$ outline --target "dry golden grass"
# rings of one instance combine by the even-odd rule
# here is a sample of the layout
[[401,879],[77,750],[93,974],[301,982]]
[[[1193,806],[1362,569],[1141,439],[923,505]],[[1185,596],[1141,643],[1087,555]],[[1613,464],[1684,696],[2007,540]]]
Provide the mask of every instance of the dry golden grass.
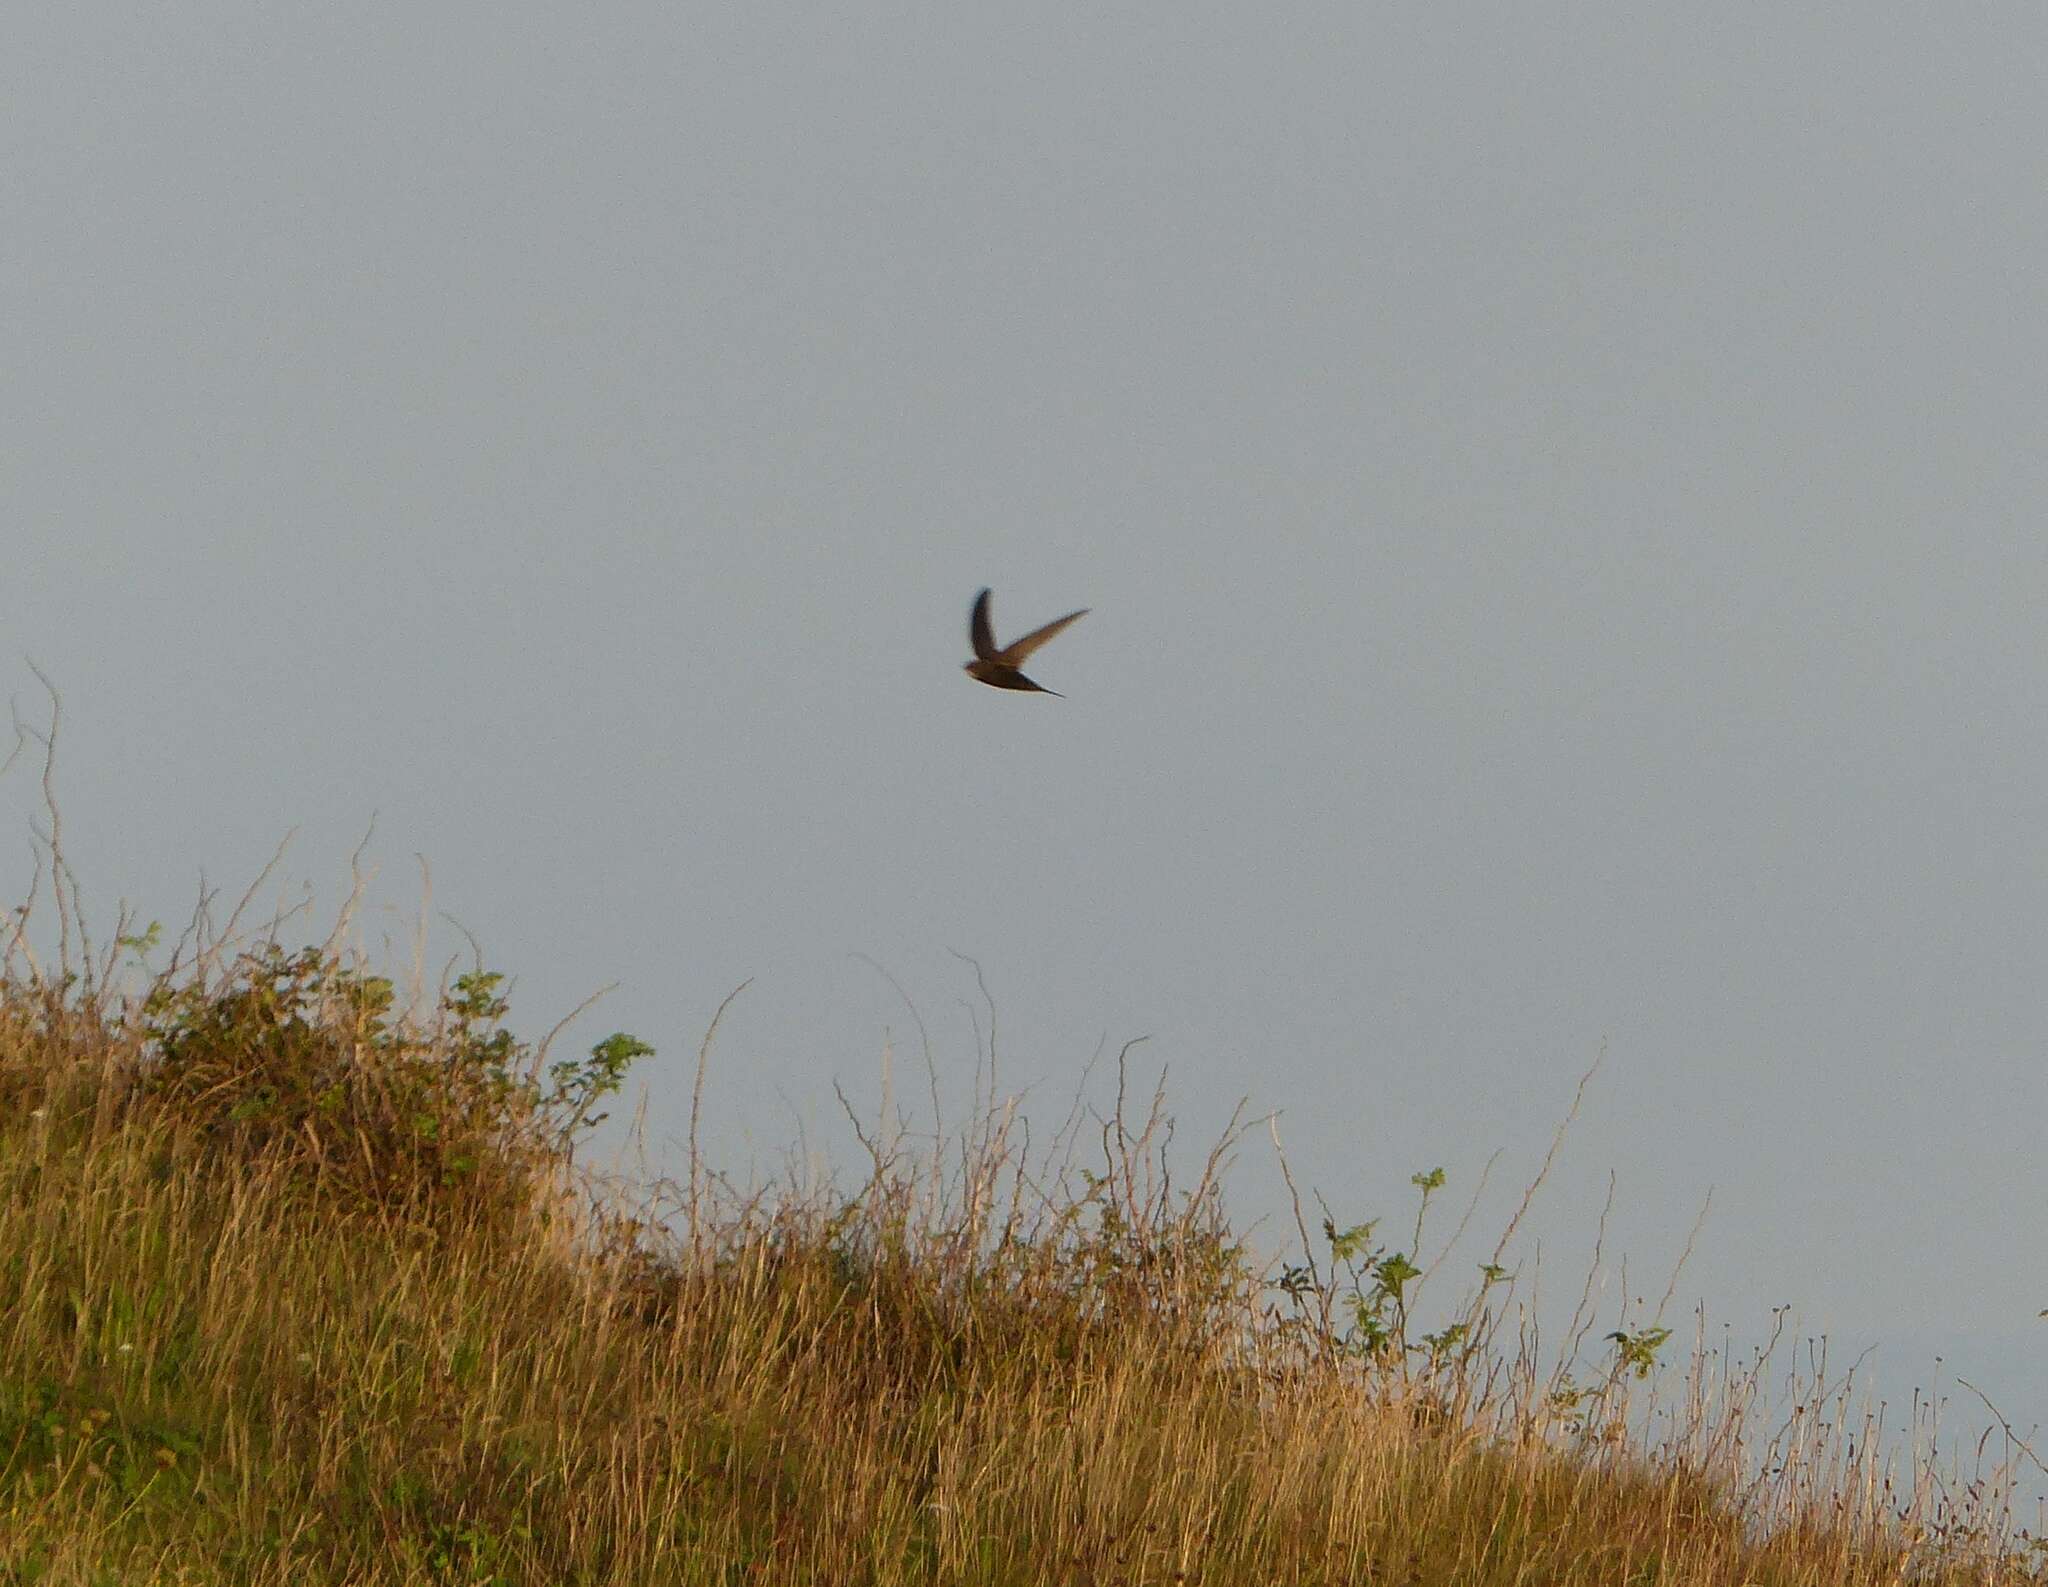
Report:
[[1112,1129],[1101,1170],[1063,1201],[1022,1161],[1000,1116],[982,1124],[942,1175],[877,1143],[871,1182],[850,1196],[737,1196],[693,1174],[699,1220],[666,1238],[578,1187],[544,1102],[470,1074],[488,1021],[447,1018],[404,1042],[334,961],[258,955],[221,963],[190,997],[109,1009],[17,975],[0,1003],[0,1256],[11,1301],[0,1321],[0,1580],[24,1582],[1609,1583],[1845,1584],[2032,1581],[1989,1510],[1908,1517],[1836,1443],[1798,1450],[1799,1470],[1758,1485],[1727,1425],[1695,1429],[1686,1452],[1587,1435],[1588,1418],[1540,1417],[1527,1391],[1481,1392],[1477,1357],[1453,1373],[1344,1350],[1291,1315],[1227,1239],[1212,1182],[1188,1198],[1145,1187],[1161,1161],[1143,1129]]
[[1824,1383],[1774,1438],[1742,1382],[1697,1364],[1660,1425],[1631,1408],[1628,1342],[1579,1390],[1503,1332],[1505,1284],[1485,1284],[1432,1339],[1412,1338],[1407,1257],[1332,1228],[1327,1259],[1261,1269],[1236,1245],[1223,1216],[1217,1151],[1175,1188],[1158,1103],[1027,1152],[1015,1110],[994,1103],[957,1138],[912,1149],[891,1121],[861,1130],[869,1159],[856,1189],[733,1188],[692,1157],[685,1184],[602,1191],[572,1168],[567,1150],[636,1046],[620,1036],[558,1066],[505,1035],[493,977],[462,977],[417,1017],[331,947],[298,953],[197,925],[162,974],[122,981],[120,941],[93,958],[59,850],[48,873],[64,907],[47,967],[16,931],[0,956],[0,1583],[1112,1583],[1817,1586],[2040,1583],[1996,1481],[1958,1488],[1926,1456],[1894,1475]]

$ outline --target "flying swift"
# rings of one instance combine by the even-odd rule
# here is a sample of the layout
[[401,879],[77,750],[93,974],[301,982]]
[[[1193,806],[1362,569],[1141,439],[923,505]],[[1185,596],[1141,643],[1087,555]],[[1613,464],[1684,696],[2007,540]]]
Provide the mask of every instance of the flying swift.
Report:
[[1080,609],[1047,624],[1000,649],[994,644],[990,618],[991,590],[983,588],[974,602],[970,623],[970,637],[975,659],[965,664],[964,670],[974,679],[997,688],[1045,693],[1063,697],[1026,677],[1020,669],[1023,661],[1091,609]]

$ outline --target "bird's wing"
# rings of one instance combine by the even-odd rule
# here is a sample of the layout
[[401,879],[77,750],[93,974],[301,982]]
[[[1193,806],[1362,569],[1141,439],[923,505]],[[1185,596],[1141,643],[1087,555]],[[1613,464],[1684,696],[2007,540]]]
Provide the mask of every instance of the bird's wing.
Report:
[[971,644],[976,658],[984,661],[994,659],[996,655],[989,614],[991,590],[984,588],[977,597],[973,606],[970,625]]
[[1001,651],[997,659],[1011,666],[1019,666],[1035,652],[1068,626],[1087,614],[1090,609],[1081,609],[1053,621],[1013,642]]

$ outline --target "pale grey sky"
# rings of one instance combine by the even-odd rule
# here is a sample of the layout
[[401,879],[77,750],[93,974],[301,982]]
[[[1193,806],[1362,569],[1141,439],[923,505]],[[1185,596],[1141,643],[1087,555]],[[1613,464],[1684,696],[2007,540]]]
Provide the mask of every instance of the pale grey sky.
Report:
[[[480,931],[534,1031],[605,980],[626,982],[585,1036],[622,1026],[653,1040],[653,1131],[680,1133],[691,1054],[718,999],[755,975],[724,1030],[709,1102],[728,1161],[832,1130],[829,1079],[872,1101],[884,1030],[907,1022],[868,953],[920,1000],[958,1096],[974,1063],[960,950],[981,960],[1001,1008],[1007,1076],[1063,1100],[1098,1044],[1148,1032],[1193,1137],[1243,1095],[1282,1114],[1296,1168],[1348,1216],[1400,1211],[1410,1170],[1443,1162],[1457,1193],[1499,1147],[1502,1215],[1596,1050],[1609,1053],[1540,1224],[1552,1285],[1577,1284],[1610,1168],[1621,1186],[1610,1246],[1661,1282],[1709,1185],[1716,1203],[1680,1293],[1746,1332],[1784,1301],[1849,1345],[1910,1339],[1974,1350],[2023,1419],[2048,1417],[2041,1155],[2048,936],[2048,448],[2048,13],[2031,4],[1948,7],[1016,7],[548,6],[22,7],[0,22],[0,632],[66,690],[70,838],[89,889],[176,918],[198,877],[245,878],[296,824],[295,874],[333,887],[373,811],[389,898],[409,901],[414,850],[433,861],[437,903]],[[1091,605],[1033,671],[1067,700],[992,692],[965,679],[967,603],[987,582],[1002,634]],[[0,882],[19,893],[32,787],[14,777]],[[1249,1154],[1239,1210],[1273,1209],[1271,1166]]]

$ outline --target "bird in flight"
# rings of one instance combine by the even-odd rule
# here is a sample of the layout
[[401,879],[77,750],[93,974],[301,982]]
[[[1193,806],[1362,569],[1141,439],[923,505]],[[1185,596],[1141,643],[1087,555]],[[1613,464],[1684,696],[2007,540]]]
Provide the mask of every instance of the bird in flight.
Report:
[[973,606],[970,625],[970,637],[975,659],[965,665],[965,671],[976,680],[997,688],[1047,693],[1062,697],[1027,678],[1019,668],[1032,654],[1090,609],[1080,609],[1045,625],[998,650],[994,642],[989,613],[992,592],[985,588],[978,595]]

